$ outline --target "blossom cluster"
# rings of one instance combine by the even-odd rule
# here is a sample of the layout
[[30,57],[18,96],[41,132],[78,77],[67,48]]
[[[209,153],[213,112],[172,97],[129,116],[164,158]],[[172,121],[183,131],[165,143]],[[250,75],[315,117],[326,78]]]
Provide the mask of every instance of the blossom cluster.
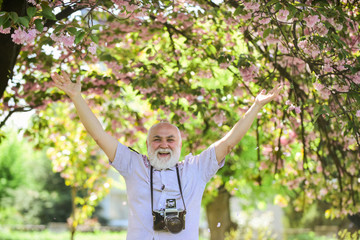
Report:
[[15,30],[13,34],[11,34],[11,39],[12,37],[13,42],[20,45],[21,44],[29,43],[33,42],[39,32],[35,29],[30,29],[27,31],[19,28]]
[[49,37],[56,42],[64,45],[64,47],[72,47],[74,45],[75,37],[76,36],[70,35],[67,33],[60,33],[59,35],[53,34]]

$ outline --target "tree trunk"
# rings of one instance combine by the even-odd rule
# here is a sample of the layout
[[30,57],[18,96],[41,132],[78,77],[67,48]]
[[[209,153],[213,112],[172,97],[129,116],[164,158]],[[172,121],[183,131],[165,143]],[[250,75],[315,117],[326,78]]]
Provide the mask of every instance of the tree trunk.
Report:
[[72,186],[71,189],[71,193],[72,207],[72,211],[70,219],[70,232],[71,234],[70,239],[73,240],[74,240],[75,235],[76,231],[77,224],[76,215],[76,206],[75,201],[77,193],[77,191],[76,187]]
[[236,228],[236,224],[231,221],[230,208],[230,198],[231,196],[228,191],[225,190],[224,187],[220,187],[218,195],[211,203],[207,204],[206,209],[207,218],[211,236],[210,240],[225,240],[225,233],[229,232],[232,228]]
[[[14,43],[11,38],[11,34],[0,34],[0,98],[2,98],[5,90],[8,84],[8,80],[13,77],[13,69],[16,63],[16,60],[20,52],[21,46]],[[3,0],[1,7],[1,11],[6,12],[16,12],[20,16],[25,16],[26,14],[27,0]]]

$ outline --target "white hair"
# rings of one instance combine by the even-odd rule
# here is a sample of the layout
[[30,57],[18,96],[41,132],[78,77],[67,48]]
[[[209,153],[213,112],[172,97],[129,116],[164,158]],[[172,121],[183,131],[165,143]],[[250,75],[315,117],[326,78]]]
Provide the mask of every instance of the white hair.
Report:
[[161,122],[157,123],[150,127],[149,131],[148,129],[147,140],[148,144],[149,142],[149,138],[150,134],[153,129],[154,128],[159,125],[162,124],[167,124],[172,126],[175,127],[178,133],[179,141],[180,139],[179,144],[182,142],[181,133],[178,127],[175,125],[168,122],[162,121],[164,122]]

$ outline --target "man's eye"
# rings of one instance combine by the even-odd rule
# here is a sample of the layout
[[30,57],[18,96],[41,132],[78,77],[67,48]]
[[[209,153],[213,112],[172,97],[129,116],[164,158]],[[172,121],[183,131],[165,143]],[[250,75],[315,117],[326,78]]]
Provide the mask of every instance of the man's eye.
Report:
[[161,140],[159,139],[154,139],[155,142],[159,142]]
[[168,139],[168,142],[174,142],[174,140],[172,139]]

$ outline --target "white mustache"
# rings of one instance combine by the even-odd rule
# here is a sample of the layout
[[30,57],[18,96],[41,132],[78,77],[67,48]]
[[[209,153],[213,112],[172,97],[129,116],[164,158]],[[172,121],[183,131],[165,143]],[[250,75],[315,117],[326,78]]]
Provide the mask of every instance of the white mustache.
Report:
[[170,149],[159,149],[155,151],[156,155],[158,153],[165,154],[163,153],[168,153],[172,154],[172,150]]

